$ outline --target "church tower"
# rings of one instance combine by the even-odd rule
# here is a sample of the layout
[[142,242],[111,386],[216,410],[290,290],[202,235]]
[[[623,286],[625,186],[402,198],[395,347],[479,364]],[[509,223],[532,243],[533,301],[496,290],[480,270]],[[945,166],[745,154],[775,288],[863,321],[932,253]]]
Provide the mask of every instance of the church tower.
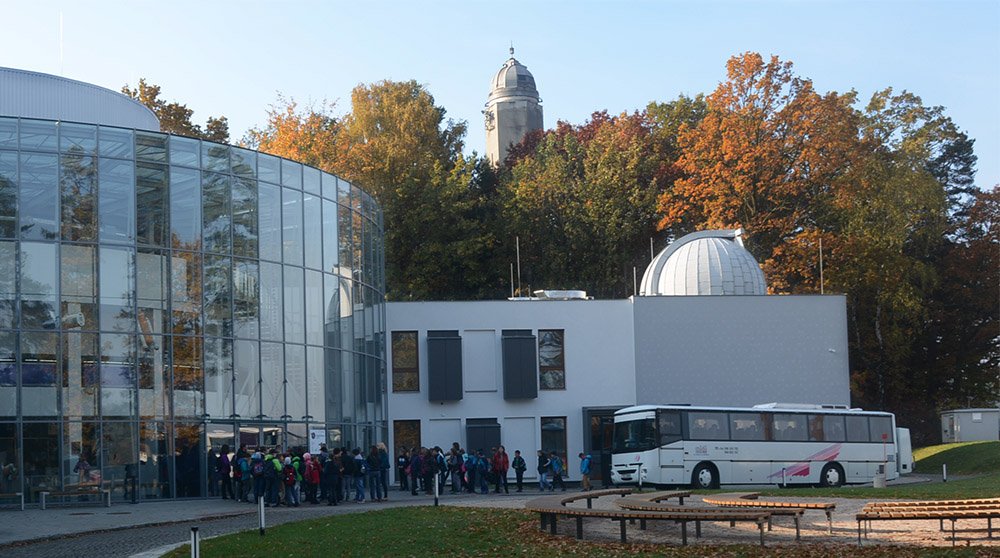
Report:
[[496,166],[504,161],[511,145],[519,143],[528,132],[543,129],[543,120],[541,102],[533,77],[526,67],[513,57],[514,50],[511,46],[510,51],[511,56],[493,78],[491,89],[484,111],[486,134],[486,154],[491,163]]

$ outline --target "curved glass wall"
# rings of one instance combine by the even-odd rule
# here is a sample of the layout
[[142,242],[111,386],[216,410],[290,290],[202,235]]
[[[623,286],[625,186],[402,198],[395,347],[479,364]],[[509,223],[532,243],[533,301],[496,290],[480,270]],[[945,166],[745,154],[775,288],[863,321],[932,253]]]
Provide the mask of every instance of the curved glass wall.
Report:
[[332,446],[367,446],[386,437],[383,215],[370,195],[346,181],[295,162],[232,146],[158,133],[70,123],[0,117],[0,467],[13,464],[14,472],[1,478],[0,494],[24,490],[29,501],[37,501],[40,491],[60,492],[96,483],[111,489],[116,500],[203,496],[211,492],[209,449],[219,450],[222,444],[308,449],[309,440],[325,439]]

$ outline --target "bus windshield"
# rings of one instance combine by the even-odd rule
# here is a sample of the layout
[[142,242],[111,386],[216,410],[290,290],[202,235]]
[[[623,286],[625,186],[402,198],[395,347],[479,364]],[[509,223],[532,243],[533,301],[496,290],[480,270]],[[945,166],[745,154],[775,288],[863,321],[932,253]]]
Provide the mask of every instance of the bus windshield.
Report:
[[624,453],[650,450],[657,447],[654,419],[649,418],[615,423],[612,449],[612,453]]

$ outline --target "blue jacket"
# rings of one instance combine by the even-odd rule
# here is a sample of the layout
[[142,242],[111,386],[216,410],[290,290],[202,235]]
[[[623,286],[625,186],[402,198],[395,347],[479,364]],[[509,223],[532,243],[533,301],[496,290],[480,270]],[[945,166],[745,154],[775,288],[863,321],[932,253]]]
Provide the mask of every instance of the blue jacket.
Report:
[[587,454],[581,459],[580,470],[581,474],[586,475],[590,473],[591,463],[591,459],[592,461],[591,455]]

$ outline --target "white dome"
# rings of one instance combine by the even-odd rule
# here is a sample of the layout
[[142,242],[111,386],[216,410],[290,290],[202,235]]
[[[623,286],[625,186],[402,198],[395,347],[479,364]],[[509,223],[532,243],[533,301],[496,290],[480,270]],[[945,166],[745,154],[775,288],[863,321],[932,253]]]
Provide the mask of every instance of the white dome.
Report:
[[640,290],[641,296],[749,295],[765,295],[767,288],[765,278],[758,263],[744,247],[741,239],[742,229],[702,231],[686,235],[669,245],[654,258],[644,273]]
[[533,76],[527,68],[513,57],[513,48],[511,48],[511,56],[495,75],[491,82],[491,90],[487,102],[500,98],[518,96],[525,96],[539,100],[539,96]]

